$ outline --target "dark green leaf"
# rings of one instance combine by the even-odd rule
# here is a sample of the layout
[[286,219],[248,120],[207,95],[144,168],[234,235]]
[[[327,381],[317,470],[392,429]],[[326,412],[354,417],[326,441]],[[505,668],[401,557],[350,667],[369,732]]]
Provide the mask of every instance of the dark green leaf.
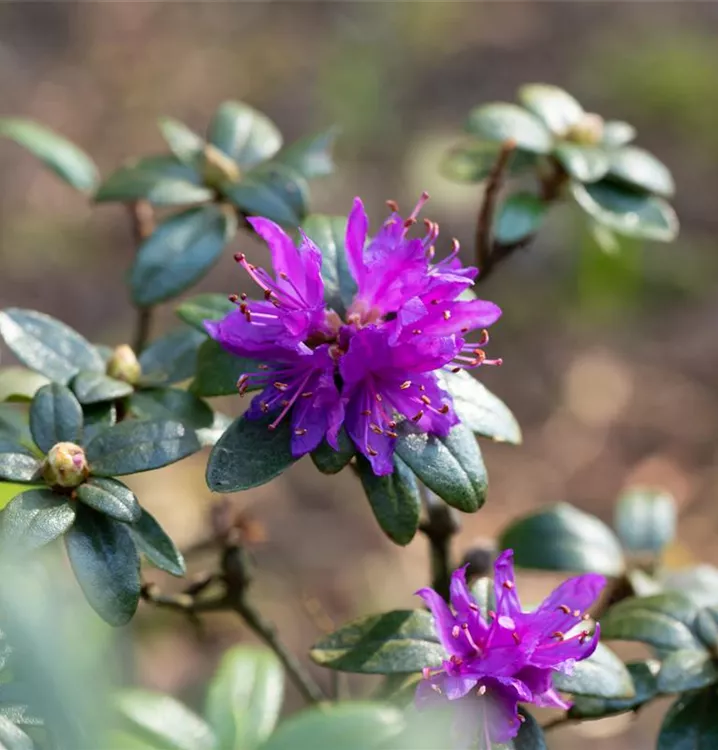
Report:
[[31,401],[35,394],[42,386],[46,385],[51,381],[43,375],[21,367],[7,367],[0,370],[0,401]]
[[228,395],[236,395],[238,391],[237,383],[239,377],[242,373],[257,371],[257,362],[237,356],[227,351],[216,341],[212,339],[207,339],[198,350],[196,372],[190,390],[199,397],[210,397]]
[[452,397],[455,412],[466,427],[476,434],[500,442],[506,442],[517,445],[522,442],[521,429],[516,419],[507,406],[481,383],[462,369],[459,373],[447,372],[442,373],[443,385]]
[[523,717],[524,721],[522,723],[517,736],[509,745],[507,750],[548,750],[543,731],[540,724],[537,721],[526,709],[519,708],[519,712]]
[[713,606],[702,609],[698,612],[695,624],[695,629],[700,639],[714,654],[718,654],[718,607]]
[[640,189],[666,197],[671,197],[675,192],[675,185],[669,169],[654,156],[643,149],[633,146],[627,146],[612,153],[610,161],[610,175],[614,178]]
[[178,701],[169,696],[140,689],[123,690],[117,700],[117,707],[126,723],[160,750],[218,750],[213,733],[204,721]]
[[654,698],[659,693],[656,677],[661,663],[651,660],[626,664],[626,667],[632,679],[635,695],[631,698],[624,698],[612,699],[590,696],[577,695],[568,713],[569,717],[578,719],[587,718],[599,718],[613,715],[636,709]]
[[192,208],[175,215],[164,221],[140,247],[130,274],[130,284],[134,301],[141,306],[153,305],[177,295],[189,287],[202,277],[217,260],[225,246],[235,234],[237,225],[236,217],[222,206],[208,205],[202,207]]
[[0,716],[0,750],[34,750],[34,745],[31,739],[25,732],[20,729],[6,716]]
[[207,337],[192,329],[183,327],[156,340],[140,355],[139,360],[142,370],[140,384],[149,386],[163,384],[170,384],[180,382],[193,376],[197,360],[197,351]]
[[227,101],[220,105],[209,126],[208,140],[245,169],[272,157],[282,146],[282,136],[273,122],[262,113],[248,105],[241,102]]
[[502,549],[514,549],[516,565],[528,568],[580,572],[595,572],[610,576],[620,575],[624,569],[623,553],[615,535],[602,521],[567,504],[558,504],[519,519],[508,526],[500,536],[499,544]]
[[679,226],[675,212],[665,200],[656,196],[640,194],[605,181],[585,186],[575,182],[571,184],[571,191],[579,206],[597,222],[623,235],[668,242],[676,238]]
[[174,419],[195,430],[210,427],[213,421],[213,413],[210,407],[198,397],[185,391],[173,388],[159,388],[139,391],[128,400],[130,411],[137,417],[141,419]]
[[229,200],[249,215],[261,216],[287,226],[298,226],[307,213],[309,189],[305,179],[299,173],[284,165],[277,163],[268,163],[259,166],[245,175],[241,182],[227,185],[223,191]]
[[615,510],[615,525],[624,547],[633,552],[647,552],[658,553],[674,539],[676,528],[676,512],[675,501],[671,495],[663,491],[647,488],[631,488],[620,497]]
[[332,159],[332,150],[337,134],[337,129],[333,128],[318,134],[307,136],[291,144],[276,155],[273,161],[282,163],[290,167],[307,179],[331,174],[334,170],[334,163]]
[[[0,432],[0,454],[20,454],[28,456],[33,456],[33,454],[27,447],[13,439],[6,437]],[[0,474],[3,472],[0,468]]]
[[396,451],[399,456],[425,485],[450,505],[465,512],[474,512],[482,506],[486,498],[488,479],[482,457],[473,434],[462,424],[456,425],[445,439],[418,432],[411,432],[406,422],[400,426],[400,436],[396,444]]
[[206,333],[203,323],[206,320],[218,320],[237,307],[234,303],[230,302],[226,295],[208,293],[195,296],[184,302],[176,308],[176,313],[184,322],[202,332]]
[[315,465],[322,473],[331,475],[339,472],[349,463],[356,453],[354,445],[343,428],[338,437],[339,451],[334,450],[325,440],[311,453],[311,457]]
[[202,154],[205,144],[204,140],[181,122],[172,118],[165,117],[159,120],[159,126],[163,136],[173,153],[180,161],[189,166],[194,166],[198,158]]
[[291,455],[290,444],[291,435],[288,420],[284,420],[273,430],[268,427],[273,419],[250,420],[243,416],[235,420],[213,448],[208,462],[206,478],[209,488],[216,492],[232,492],[244,490],[264,484],[280,474],[297,460]]
[[46,453],[55,445],[61,442],[80,443],[82,438],[83,418],[82,407],[69,389],[56,383],[52,383],[41,388],[33,399],[30,410],[30,427],[33,438],[38,447]]
[[279,716],[284,694],[284,674],[282,664],[270,650],[238,645],[226,652],[209,686],[205,714],[216,735],[219,747],[225,750],[251,750],[266,740],[272,732]]
[[36,549],[49,543],[66,533],[75,522],[76,510],[72,503],[68,502],[48,489],[35,489],[24,492],[17,496],[8,504],[0,515],[0,547],[5,550],[13,548],[25,551]]
[[28,416],[27,411],[13,405],[7,404],[0,404],[0,437],[20,443],[31,449],[34,445],[30,433]]
[[659,691],[663,693],[679,693],[691,690],[699,689],[718,682],[718,667],[715,660],[715,656],[703,650],[699,651],[690,649],[675,651],[667,655],[664,660],[657,678]]
[[352,301],[356,292],[356,284],[349,270],[345,247],[345,238],[347,222],[347,217],[312,214],[303,221],[302,228],[322,251],[322,266],[321,270],[325,291],[325,298],[328,307],[332,308],[341,315],[345,313]]
[[537,232],[541,226],[547,211],[546,204],[534,195],[525,192],[512,195],[501,204],[494,229],[496,239],[502,243],[509,244],[520,241]]
[[21,704],[3,703],[0,706],[0,715],[8,719],[17,726],[24,727],[38,727],[44,724],[43,719],[32,711],[29,706]]
[[[486,179],[497,162],[501,148],[500,143],[483,141],[472,139],[451,148],[443,158],[440,167],[442,174],[449,179],[460,182],[473,183],[481,182]],[[517,148],[512,152],[505,172],[510,175],[517,175],[535,167],[537,155]]]
[[61,136],[33,121],[19,118],[1,118],[0,123],[0,135],[10,138],[30,151],[48,167],[69,184],[79,190],[93,190],[98,178],[97,168],[89,156],[75,145]]
[[394,456],[394,471],[391,475],[383,476],[375,475],[368,460],[359,454],[357,458],[357,471],[374,514],[380,526],[390,539],[400,545],[407,545],[413,538],[418,528],[421,506],[421,499],[415,475],[409,469],[398,457]]
[[181,423],[174,421],[158,420],[154,421],[128,421],[117,424],[98,434],[86,447],[86,454],[91,467],[92,474],[99,476],[109,476],[130,474],[160,468],[175,462],[199,450],[200,446],[194,432]]
[[36,458],[21,450],[18,452],[8,452],[0,453],[0,479],[12,482],[32,482],[37,480],[40,476],[41,462]]
[[502,143],[506,141],[513,140],[519,148],[533,153],[546,154],[550,152],[552,144],[551,134],[537,117],[519,106],[508,103],[497,102],[488,104],[475,108],[470,112],[465,128],[469,132],[483,139]]
[[99,404],[87,405],[83,407],[84,420],[83,433],[83,440],[86,445],[89,442],[101,431],[115,424],[117,420],[117,415],[116,406],[112,403],[101,403]]
[[109,625],[118,626],[126,624],[135,613],[139,600],[141,586],[137,551],[127,528],[122,524],[89,508],[79,505],[75,522],[65,536],[66,548],[72,568],[89,604]]
[[158,568],[177,576],[185,575],[186,570],[184,558],[171,539],[150,513],[142,509],[141,518],[128,529],[138,549],[150,562]]
[[0,312],[0,335],[19,360],[29,367],[57,382],[66,383],[80,370],[104,371],[104,364],[100,356],[92,345],[74,330],[52,317],[35,311],[16,308],[9,308]]
[[601,145],[611,148],[616,148],[624,145],[631,141],[635,138],[636,132],[635,128],[627,122],[619,121],[607,121],[604,125],[602,140]]
[[363,617],[346,624],[336,631],[321,638],[310,651],[311,658],[318,664],[335,670],[359,673],[388,674],[419,672],[425,667],[440,666],[445,655],[435,633],[432,616],[427,610],[396,610],[388,613]]
[[485,619],[489,618],[489,612],[496,612],[496,603],[494,583],[493,579],[488,577],[481,577],[474,582],[471,586],[471,592],[481,613]]
[[119,521],[130,523],[134,523],[140,520],[142,510],[134,493],[123,483],[111,478],[92,477],[76,489],[77,497],[87,505],[95,510]]
[[99,372],[85,372],[79,372],[72,381],[72,387],[79,402],[84,405],[94,404],[123,398],[133,392],[133,386],[128,383],[116,379]]
[[571,676],[558,672],[554,673],[554,686],[562,692],[578,695],[586,695],[606,699],[632,699],[636,696],[631,676],[623,662],[616,654],[603,644],[599,643],[593,655],[589,658],[576,663]]
[[581,182],[596,182],[605,176],[609,170],[610,163],[609,156],[601,147],[564,142],[557,145],[554,150],[554,155],[569,175]]
[[718,713],[715,709],[718,698],[718,690],[713,686],[696,693],[687,693],[680,697],[670,708],[664,719],[658,740],[657,750],[714,750],[718,745]]
[[564,135],[570,127],[578,123],[584,115],[584,110],[577,100],[565,91],[556,86],[545,84],[527,84],[520,87],[518,93],[518,100],[525,108],[534,114],[555,134]]
[[659,649],[670,651],[682,649],[693,650],[705,649],[694,631],[696,616],[699,610],[688,598],[677,592],[670,592],[648,597],[633,598],[622,601],[611,607],[601,619],[602,637],[607,640],[641,641]]

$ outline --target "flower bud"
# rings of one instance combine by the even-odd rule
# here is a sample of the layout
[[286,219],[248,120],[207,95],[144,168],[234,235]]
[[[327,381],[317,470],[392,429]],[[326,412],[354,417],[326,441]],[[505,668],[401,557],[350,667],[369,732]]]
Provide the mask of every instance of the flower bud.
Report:
[[575,143],[583,145],[594,145],[599,143],[603,137],[604,125],[604,120],[600,115],[592,113],[585,113],[580,120],[567,131],[566,135],[566,139]]
[[141,375],[141,366],[134,352],[130,346],[125,344],[117,347],[114,351],[107,364],[106,371],[107,375],[121,381],[134,385],[137,383]]
[[207,144],[204,149],[202,172],[205,183],[212,187],[217,187],[223,183],[228,182],[235,182],[239,180],[240,174],[240,169],[236,162],[219,149],[211,144]]
[[67,442],[61,442],[53,446],[48,453],[43,465],[43,476],[48,485],[70,488],[80,485],[89,476],[89,466],[83,449],[78,445]]

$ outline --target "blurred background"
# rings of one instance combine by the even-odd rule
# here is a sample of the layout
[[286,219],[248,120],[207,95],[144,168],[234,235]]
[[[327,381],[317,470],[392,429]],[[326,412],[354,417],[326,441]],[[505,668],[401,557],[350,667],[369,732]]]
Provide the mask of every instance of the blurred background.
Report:
[[[202,132],[219,102],[232,98],[246,101],[272,116],[288,140],[335,123],[341,127],[335,176],[312,182],[312,208],[325,213],[347,213],[353,196],[361,194],[377,227],[389,197],[408,209],[425,188],[433,198],[425,214],[440,222],[447,250],[452,236],[460,238],[468,262],[481,187],[453,185],[438,174],[438,163],[447,146],[459,139],[464,116],[474,104],[511,99],[520,83],[539,81],[566,87],[589,110],[636,125],[638,141],[669,165],[679,186],[675,204],[683,227],[678,241],[670,245],[627,243],[620,254],[608,255],[596,246],[571,207],[556,210],[535,246],[514,255],[480,290],[506,311],[493,332],[490,355],[504,357],[504,368],[482,370],[479,377],[511,407],[525,431],[519,448],[482,443],[491,481],[489,501],[480,514],[464,517],[458,552],[497,532],[510,517],[565,499],[610,521],[615,496],[630,483],[658,484],[673,492],[680,506],[680,543],[669,550],[668,563],[679,567],[701,559],[715,564],[718,408],[716,327],[718,318],[715,192],[718,188],[718,5],[709,3],[269,3],[0,3],[0,114],[33,117],[86,148],[107,175],[126,158],[165,150],[155,120],[169,114]],[[358,614],[412,605],[412,592],[427,580],[427,546],[420,536],[404,551],[384,539],[352,473],[322,477],[307,459],[270,484],[231,499],[250,524],[258,570],[255,594],[291,646],[304,652],[318,634]],[[9,141],[0,142],[0,305],[32,307],[58,317],[99,343],[118,344],[129,340],[134,318],[122,280],[135,252],[126,214],[120,205],[92,206]],[[233,616],[207,616],[201,635],[177,616],[145,608],[121,637],[123,678],[198,702],[206,679],[227,644],[251,637]],[[204,484],[205,454],[130,481],[141,499],[185,550],[209,538],[212,497]],[[661,706],[650,708],[636,724],[623,716],[560,733],[552,741],[557,749],[573,747],[580,730],[598,750],[618,747],[615,732],[634,750],[653,747]],[[265,260],[263,249],[241,234],[196,291],[238,292],[246,285],[231,259],[241,247]],[[156,335],[174,325],[172,304],[157,312]],[[531,574],[525,581],[537,599],[554,582]],[[216,565],[210,552],[189,560],[194,573]],[[246,403],[230,398],[220,405],[228,413],[239,413]],[[150,570],[147,577],[170,589],[175,583]],[[290,691],[289,708],[301,703]]]

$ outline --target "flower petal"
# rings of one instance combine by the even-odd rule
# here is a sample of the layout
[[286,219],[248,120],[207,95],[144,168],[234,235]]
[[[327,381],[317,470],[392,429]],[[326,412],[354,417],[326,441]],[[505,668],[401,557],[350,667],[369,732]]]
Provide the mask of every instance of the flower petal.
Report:
[[440,642],[448,654],[458,656],[463,656],[466,650],[464,639],[458,637],[461,631],[459,623],[450,610],[446,601],[433,589],[427,587],[414,592],[422,599],[433,616],[435,629]]
[[348,218],[345,239],[345,243],[348,266],[353,277],[358,284],[363,278],[366,271],[363,258],[368,229],[368,219],[361,199],[356,197],[351,211]]
[[513,563],[513,550],[505,550],[497,559],[494,566],[495,573],[494,578],[494,583],[497,611],[497,615],[510,617],[518,620],[522,612],[518,594],[516,590]]

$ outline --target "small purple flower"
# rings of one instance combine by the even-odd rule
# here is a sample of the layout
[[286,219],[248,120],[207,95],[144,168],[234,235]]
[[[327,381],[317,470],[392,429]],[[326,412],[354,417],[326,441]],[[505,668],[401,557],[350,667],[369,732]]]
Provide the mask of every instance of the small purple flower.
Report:
[[574,663],[590,656],[598,645],[600,630],[597,622],[593,633],[583,627],[590,618],[586,611],[593,603],[605,585],[605,578],[595,574],[582,575],[565,581],[534,611],[523,612],[515,586],[512,550],[505,550],[496,561],[494,581],[496,608],[485,620],[467,587],[464,568],[453,572],[450,591],[452,611],[441,596],[428,587],[417,592],[432,613],[437,634],[448,656],[440,669],[425,669],[416,694],[416,702],[420,710],[458,700],[455,730],[460,745],[491,748],[491,743],[506,743],[518,733],[522,721],[517,709],[518,702],[532,703],[538,706],[566,709],[571,706],[554,689],[552,679],[553,672],[571,673]]

